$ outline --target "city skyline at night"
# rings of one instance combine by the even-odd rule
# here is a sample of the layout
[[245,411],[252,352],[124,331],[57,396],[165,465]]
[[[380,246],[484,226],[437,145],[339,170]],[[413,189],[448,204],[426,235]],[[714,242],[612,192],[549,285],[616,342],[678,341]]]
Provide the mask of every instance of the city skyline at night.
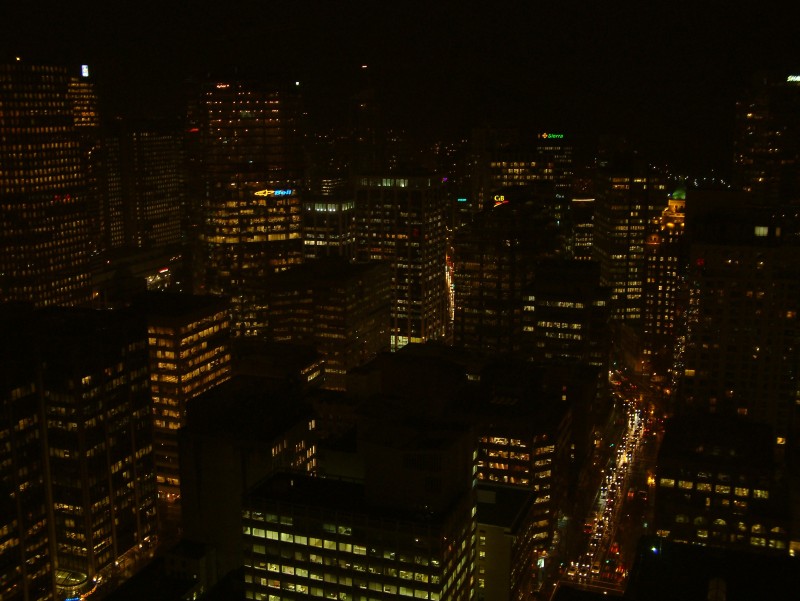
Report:
[[5,601],[395,601],[552,601],[656,598],[680,587],[683,601],[743,598],[743,573],[764,590],[745,599],[795,598],[800,579],[800,43],[791,11],[722,3],[489,3],[290,0],[105,3],[47,1],[0,7],[0,600]]
[[684,169],[728,171],[733,154],[734,103],[758,72],[800,72],[796,59],[798,46],[790,12],[766,8],[756,13],[746,4],[688,6],[674,3],[644,6],[630,2],[585,6],[574,3],[546,8],[516,1],[490,6],[464,6],[454,2],[385,4],[361,2],[331,3],[308,1],[261,3],[238,2],[221,12],[210,2],[195,3],[190,10],[148,2],[110,7],[94,1],[70,6],[52,2],[37,3],[36,7],[7,5],[0,10],[0,22],[6,24],[1,48],[7,61],[17,55],[30,62],[90,64],[108,115],[184,118],[187,81],[235,73],[277,76],[302,83],[304,93],[334,117],[341,113],[348,98],[367,85],[376,87],[388,120],[411,131],[419,126],[436,136],[460,135],[488,123],[521,123],[540,130],[566,130],[571,138],[591,147],[599,136],[626,136],[654,162],[670,162]]

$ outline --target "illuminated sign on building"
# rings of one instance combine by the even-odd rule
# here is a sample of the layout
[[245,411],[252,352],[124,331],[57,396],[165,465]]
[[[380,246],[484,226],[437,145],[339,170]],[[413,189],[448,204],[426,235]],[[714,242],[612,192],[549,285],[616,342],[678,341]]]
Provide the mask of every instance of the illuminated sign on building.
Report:
[[494,198],[494,207],[496,207],[502,205],[507,204],[509,201],[505,199],[504,195],[495,195]]
[[229,87],[229,84],[225,83],[220,83],[216,84],[216,86],[217,89],[225,89]]
[[459,197],[458,199],[457,197],[457,202],[458,202],[462,203],[467,202],[467,198],[463,197]]
[[542,133],[541,136],[542,139],[562,139],[564,138],[564,134],[558,133]]
[[89,77],[89,66],[84,64],[85,65],[81,65],[81,76],[84,77]]
[[789,82],[800,82],[800,75],[789,75],[786,81]]
[[255,196],[260,196],[264,197],[273,196],[290,196],[294,193],[292,189],[267,189],[263,190],[255,191]]

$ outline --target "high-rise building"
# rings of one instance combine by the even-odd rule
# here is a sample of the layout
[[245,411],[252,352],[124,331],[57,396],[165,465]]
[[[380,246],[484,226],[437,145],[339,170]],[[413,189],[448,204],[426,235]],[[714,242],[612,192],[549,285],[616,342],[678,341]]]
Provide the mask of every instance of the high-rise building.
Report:
[[54,571],[50,551],[51,535],[49,529],[46,475],[46,453],[43,420],[43,398],[36,360],[36,349],[29,331],[24,331],[21,324],[30,321],[34,313],[29,307],[15,307],[3,306],[0,310],[0,467],[0,581],[0,598],[4,599],[33,601],[54,599]]
[[89,593],[102,580],[138,565],[156,542],[156,496],[152,449],[152,423],[145,321],[128,310],[104,312],[70,308],[51,308],[22,312],[13,309],[2,318],[3,362],[1,430],[4,467],[0,480],[0,490],[13,485],[11,522],[20,532],[16,555],[21,563],[9,573],[11,585],[21,575],[26,599],[72,597]]
[[591,260],[593,255],[594,235],[594,214],[595,198],[581,197],[579,198],[572,198],[570,215],[572,227],[572,257],[577,260]]
[[496,191],[505,188],[535,185],[539,189],[550,188],[551,197],[545,206],[548,213],[565,233],[565,239],[569,239],[570,207],[573,183],[572,146],[563,133],[542,132],[530,133],[514,129],[508,130],[487,129],[478,131],[474,137],[476,167],[474,212],[487,205]]
[[0,176],[0,300],[27,300],[39,306],[60,305],[76,305],[88,303],[90,295],[89,261],[92,248],[90,217],[91,212],[85,146],[81,137],[81,126],[92,119],[89,103],[83,102],[74,83],[75,79],[67,69],[62,67],[33,65],[18,61],[0,67],[0,78],[4,82],[0,91],[0,162],[3,166]]
[[785,480],[781,483],[775,463],[770,427],[735,416],[683,416],[667,421],[663,443],[659,452],[656,479],[655,528],[659,536],[669,540],[699,545],[734,548],[785,555],[789,553],[790,517],[789,495]]
[[648,235],[645,250],[645,265],[643,328],[643,350],[644,372],[649,375],[652,384],[662,389],[670,384],[669,374],[676,359],[675,351],[678,337],[683,333],[680,320],[685,308],[680,305],[684,299],[687,256],[684,232],[685,216],[685,191],[679,190],[671,195],[667,206],[660,217],[651,224],[653,231]]
[[609,290],[600,285],[599,265],[592,261],[550,259],[542,261],[537,265],[535,279],[523,296],[522,324],[523,328],[522,349],[525,356],[530,360],[573,359],[593,365],[607,371],[610,353],[609,302]]
[[100,153],[102,166],[101,173],[102,250],[128,249],[151,249],[179,243],[181,239],[182,214],[185,204],[185,170],[182,134],[160,123],[113,123],[104,137]]
[[154,546],[156,533],[156,496],[152,449],[152,423],[146,334],[142,320],[124,312],[70,312],[62,310],[42,315],[44,347],[43,383],[49,464],[49,485],[52,502],[51,526],[55,548],[56,581],[58,589],[69,596],[86,592],[98,576],[109,576],[118,563],[136,562],[143,548]]
[[735,184],[741,190],[752,193],[759,201],[774,206],[797,199],[800,189],[800,100],[800,75],[781,75],[766,74],[757,76],[746,96],[736,104],[735,165]]
[[644,169],[626,168],[613,165],[603,171],[599,182],[595,204],[594,225],[594,248],[593,259],[600,263],[601,284],[611,288],[611,302],[612,318],[635,326],[641,322],[644,303],[643,293],[645,264],[645,245],[648,227],[652,219],[660,215],[667,203],[666,185],[660,175]]
[[524,189],[495,194],[494,205],[475,215],[473,221],[456,232],[453,243],[454,344],[472,350],[494,352],[519,351],[523,332],[523,293],[533,281],[536,259],[558,253],[561,249],[561,239],[556,225],[540,204]]
[[185,423],[188,402],[194,398],[228,379],[231,371],[229,301],[220,297],[180,295],[162,292],[148,295],[140,300],[140,310],[146,315],[149,345],[150,373],[150,387],[152,398],[154,458],[161,522],[178,523],[180,508],[180,473],[177,432]]
[[313,475],[317,470],[316,421],[302,391],[293,385],[263,377],[237,375],[229,380],[197,397],[189,404],[186,426],[180,430],[181,478],[183,535],[189,540],[201,543],[213,550],[216,573],[221,577],[242,566],[246,553],[242,541],[242,511],[244,498],[249,489],[274,472],[284,470]]
[[378,353],[389,349],[389,332],[392,295],[389,264],[374,262],[351,264],[343,259],[331,259],[312,261],[276,276],[267,296],[271,322],[266,335],[273,341],[313,345],[325,360],[325,388],[344,391],[347,371],[372,360]]
[[303,200],[303,234],[304,254],[306,259],[312,259],[333,256],[343,257],[352,260],[356,257],[356,237],[355,204],[352,198],[346,199],[338,194],[310,196]]
[[446,202],[434,177],[424,176],[400,177],[393,176],[383,177],[372,176],[359,178],[356,188],[356,216],[358,259],[386,261],[391,264],[393,299],[391,330],[391,348],[399,348],[410,342],[421,342],[446,338],[448,322],[448,293],[445,273],[446,265],[446,231],[445,220]]
[[[774,219],[773,213],[738,204],[736,196],[729,192],[719,197],[720,203],[715,207],[711,198],[690,194],[687,203],[687,227],[692,235],[688,279],[689,296],[687,315],[688,329],[685,356],[683,409],[723,413],[734,412],[773,427],[776,443],[780,449],[797,434],[797,381],[800,335],[797,315],[800,309],[800,254],[794,244],[783,240],[781,224]],[[691,208],[696,203],[699,208],[708,207],[702,215]]]
[[232,81],[210,84],[204,89],[193,116],[199,138],[199,163],[195,175],[202,180],[203,188],[194,183],[192,188],[203,193],[203,225],[201,238],[204,248],[204,289],[207,293],[226,295],[231,298],[233,330],[234,336],[254,336],[263,332],[269,320],[263,301],[264,289],[270,275],[301,263],[303,259],[300,189],[301,171],[297,117],[298,99],[293,87],[260,85]]

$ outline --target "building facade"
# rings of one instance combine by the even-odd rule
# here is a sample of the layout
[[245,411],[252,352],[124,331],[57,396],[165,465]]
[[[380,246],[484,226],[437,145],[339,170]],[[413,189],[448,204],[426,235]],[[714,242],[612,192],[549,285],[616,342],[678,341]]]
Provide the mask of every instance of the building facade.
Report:
[[373,359],[378,353],[389,349],[392,296],[389,264],[376,262],[351,264],[342,259],[331,258],[327,260],[312,261],[276,276],[268,295],[268,305],[270,309],[270,325],[267,338],[277,342],[288,342],[313,345],[325,360],[323,388],[344,391],[348,371]]
[[142,299],[142,310],[146,316],[152,401],[154,458],[159,505],[162,510],[162,521],[178,522],[180,509],[180,473],[177,432],[185,423],[188,403],[194,398],[228,379],[231,371],[230,330],[230,312],[228,299],[209,296],[204,297],[156,293]]
[[411,342],[445,339],[448,329],[448,293],[445,273],[446,265],[446,232],[445,221],[446,203],[438,184],[433,177],[424,176],[408,177],[371,177],[358,178],[355,200],[358,258],[367,261],[385,261],[391,264],[393,300],[391,331],[391,346],[395,350]]
[[297,95],[290,86],[264,86],[232,81],[209,84],[203,90],[193,118],[199,138],[195,140],[199,169],[193,170],[202,185],[192,184],[195,191],[202,190],[202,289],[207,293],[230,296],[231,300],[233,330],[234,336],[257,336],[267,327],[268,316],[263,303],[264,287],[270,275],[301,263],[303,259],[300,187],[302,173],[298,146]]
[[651,383],[661,389],[667,387],[671,380],[670,373],[677,358],[675,351],[679,336],[684,333],[683,322],[686,288],[687,246],[685,236],[685,194],[679,192],[672,195],[660,218],[652,223],[653,231],[648,236],[645,248],[646,265],[644,286],[643,339],[643,362],[644,373],[649,375]]
[[0,300],[22,300],[34,302],[38,306],[87,304],[90,297],[89,263],[92,249],[92,234],[90,226],[91,202],[85,148],[81,135],[82,112],[75,112],[79,104],[73,83],[80,75],[61,67],[33,65],[18,61],[0,67],[0,103],[4,107],[0,120],[0,161],[3,165],[0,182]]
[[601,283],[611,289],[612,318],[637,325],[641,322],[644,304],[643,289],[645,277],[645,246],[648,227],[652,219],[660,215],[667,203],[666,186],[659,174],[633,168],[623,168],[613,165],[602,172],[598,186],[594,217],[594,246],[593,259],[599,262],[601,267]]

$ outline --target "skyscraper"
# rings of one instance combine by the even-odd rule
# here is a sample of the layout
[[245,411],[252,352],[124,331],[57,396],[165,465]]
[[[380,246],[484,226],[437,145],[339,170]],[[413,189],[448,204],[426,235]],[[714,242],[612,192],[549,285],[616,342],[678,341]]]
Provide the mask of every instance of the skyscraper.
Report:
[[181,223],[186,194],[185,187],[183,141],[180,134],[162,123],[114,123],[104,138],[100,152],[102,165],[100,176],[101,186],[101,246],[102,250],[137,249],[152,249],[181,243]]
[[736,103],[735,168],[735,184],[742,190],[751,193],[762,202],[775,206],[780,203],[796,199],[800,190],[800,111],[800,75],[785,75],[763,74],[758,76],[744,98]]
[[388,264],[375,262],[351,264],[345,260],[331,257],[310,262],[277,275],[269,292],[270,326],[267,333],[270,340],[313,345],[325,360],[325,379],[323,387],[335,390],[344,390],[348,371],[373,359],[378,353],[389,349],[389,330],[392,293]]
[[195,190],[202,189],[204,222],[201,237],[204,248],[204,288],[208,293],[231,296],[233,334],[239,336],[258,335],[266,326],[268,318],[263,303],[264,287],[270,275],[302,262],[300,183],[301,172],[297,130],[297,96],[293,87],[261,85],[234,81],[210,84],[204,88],[193,119],[199,136],[200,168],[196,175],[202,179],[203,187],[193,186]]
[[155,542],[156,524],[150,396],[144,321],[125,310],[104,312],[73,308],[5,309],[0,325],[4,368],[0,373],[0,439],[4,440],[0,457],[4,466],[0,479],[4,508],[10,499],[10,519],[4,525],[16,531],[17,550],[12,552],[17,562],[3,577],[4,597],[15,584],[28,599],[65,598],[88,593],[100,580],[136,564]]
[[167,521],[177,525],[180,509],[180,473],[177,432],[185,423],[188,403],[197,396],[227,380],[231,371],[229,302],[225,299],[209,296],[195,296],[158,293],[148,295],[139,301],[147,320],[150,372],[150,387],[152,398],[154,458],[161,524]]
[[643,290],[645,262],[644,252],[647,228],[652,219],[658,216],[667,204],[666,186],[662,177],[639,165],[613,164],[602,172],[595,202],[594,225],[594,249],[593,258],[600,263],[601,284],[611,287],[611,304],[612,318],[635,325],[641,322],[643,307]]
[[797,317],[800,310],[800,256],[795,245],[783,239],[781,225],[774,218],[772,212],[749,207],[729,193],[721,196],[719,206],[714,207],[711,198],[689,196],[688,208],[695,203],[706,208],[705,214],[688,213],[687,222],[692,237],[688,278],[689,293],[687,317],[688,327],[685,357],[685,395],[683,409],[719,413],[736,413],[773,427],[777,449],[784,449],[797,429],[797,413],[800,330]]
[[477,214],[471,224],[464,226],[455,234],[453,242],[454,300],[454,340],[457,345],[473,350],[492,352],[507,352],[520,350],[523,331],[523,294],[533,281],[536,261],[540,258],[557,254],[561,249],[561,239],[554,221],[542,207],[542,202],[522,188],[495,195],[494,205]]
[[391,336],[391,348],[399,348],[410,342],[422,342],[444,338],[447,332],[448,310],[448,293],[445,275],[446,253],[445,202],[438,183],[430,176],[401,177],[397,176],[359,178],[356,188],[356,219],[359,259],[388,261],[391,265],[394,299],[392,311]]
[[50,550],[52,541],[49,529],[46,479],[44,478],[46,461],[43,422],[43,395],[35,357],[35,344],[30,335],[24,336],[18,325],[30,320],[33,314],[29,306],[13,309],[5,305],[0,313],[0,442],[0,549],[0,599],[39,600],[53,599],[54,570]]
[[39,306],[83,304],[89,301],[89,263],[92,246],[90,227],[90,203],[85,152],[80,136],[79,125],[90,118],[72,83],[77,76],[62,67],[33,65],[19,61],[0,67],[0,104],[4,108],[0,114],[0,219],[0,300],[29,300]]
[[643,347],[645,372],[649,374],[652,383],[661,388],[666,387],[669,383],[668,375],[673,366],[678,336],[684,333],[679,319],[685,308],[680,305],[684,299],[687,256],[684,233],[685,213],[685,191],[679,190],[670,196],[668,206],[652,224],[653,231],[648,235],[645,250],[646,264],[645,268],[643,320]]
[[540,262],[536,270],[536,278],[524,294],[522,318],[523,331],[522,346],[525,356],[530,360],[573,359],[599,367],[603,371],[607,370],[610,352],[609,303],[609,290],[599,284],[599,264],[588,261],[549,259]]

